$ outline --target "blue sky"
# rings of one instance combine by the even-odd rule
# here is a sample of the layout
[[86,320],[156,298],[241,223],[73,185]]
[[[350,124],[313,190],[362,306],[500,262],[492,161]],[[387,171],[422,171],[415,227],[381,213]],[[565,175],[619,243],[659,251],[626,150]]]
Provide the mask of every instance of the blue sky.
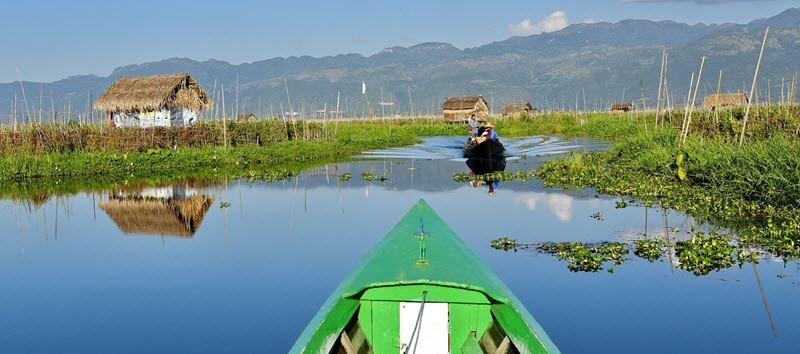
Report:
[[617,21],[629,18],[676,21],[690,23],[745,23],[754,19],[772,16],[790,7],[800,6],[799,1],[767,0],[507,0],[497,3],[482,1],[417,1],[344,0],[319,2],[307,1],[229,1],[139,0],[135,1],[97,0],[56,1],[27,0],[4,3],[0,16],[0,82],[16,81],[18,68],[24,80],[49,82],[77,74],[108,75],[115,67],[174,57],[186,57],[198,60],[213,58],[237,64],[270,58],[305,55],[320,56],[348,53],[373,54],[388,46],[408,46],[422,42],[437,41],[449,42],[460,48],[473,47],[505,39],[514,34],[522,35],[558,29],[568,24],[590,21]]

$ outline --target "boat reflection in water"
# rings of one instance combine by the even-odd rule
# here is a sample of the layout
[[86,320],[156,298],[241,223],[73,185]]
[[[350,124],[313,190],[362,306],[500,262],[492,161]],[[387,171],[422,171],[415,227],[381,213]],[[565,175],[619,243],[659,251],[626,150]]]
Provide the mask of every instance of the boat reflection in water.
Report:
[[488,190],[488,195],[493,196],[499,185],[499,180],[488,178],[485,176],[495,172],[501,172],[505,170],[506,166],[506,160],[503,156],[502,158],[487,159],[479,158],[473,158],[467,159],[466,163],[470,170],[469,177],[480,176],[484,176],[484,177],[470,182],[470,185],[475,188],[479,186],[486,186]]
[[199,228],[209,208],[214,203],[214,197],[199,193],[196,189],[184,184],[178,184],[159,187],[147,187],[132,189],[109,191],[108,200],[97,203],[99,208],[103,210],[125,234],[139,234],[173,236],[188,238],[192,237]]

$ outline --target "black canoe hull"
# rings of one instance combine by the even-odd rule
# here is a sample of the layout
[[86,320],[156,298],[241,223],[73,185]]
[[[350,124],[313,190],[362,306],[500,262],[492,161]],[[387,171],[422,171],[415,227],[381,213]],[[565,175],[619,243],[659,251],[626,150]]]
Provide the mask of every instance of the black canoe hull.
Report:
[[463,149],[464,158],[492,159],[503,158],[505,151],[503,144],[498,141],[487,139],[480,143],[470,139],[468,140]]

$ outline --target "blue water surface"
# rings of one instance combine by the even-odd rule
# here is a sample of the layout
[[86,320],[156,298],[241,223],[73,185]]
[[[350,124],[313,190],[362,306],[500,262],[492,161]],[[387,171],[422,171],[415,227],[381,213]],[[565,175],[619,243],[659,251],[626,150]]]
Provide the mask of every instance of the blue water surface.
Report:
[[[502,182],[492,196],[483,185],[453,182],[453,172],[470,172],[459,154],[461,138],[431,137],[419,146],[363,153],[360,160],[310,169],[290,180],[269,183],[238,180],[203,183],[188,181],[152,185],[130,182],[99,192],[53,195],[33,200],[0,200],[0,353],[285,353],[333,289],[419,198],[424,198],[515,293],[564,353],[793,353],[800,347],[800,309],[797,265],[771,258],[699,277],[678,268],[667,256],[653,263],[634,257],[611,272],[571,273],[562,260],[526,252],[504,252],[490,248],[490,240],[506,236],[525,242],[566,241],[630,241],[645,235],[685,237],[691,228],[713,229],[679,212],[634,204],[618,210],[618,198],[599,196],[591,189],[573,191],[545,188],[540,181]],[[548,158],[565,152],[604,148],[600,141],[533,137],[505,141],[511,155],[505,171],[530,170]],[[163,201],[191,197],[208,201],[208,210],[190,214],[185,207]],[[383,182],[362,180],[363,171],[388,178]],[[342,182],[336,177],[351,172],[351,180]]]

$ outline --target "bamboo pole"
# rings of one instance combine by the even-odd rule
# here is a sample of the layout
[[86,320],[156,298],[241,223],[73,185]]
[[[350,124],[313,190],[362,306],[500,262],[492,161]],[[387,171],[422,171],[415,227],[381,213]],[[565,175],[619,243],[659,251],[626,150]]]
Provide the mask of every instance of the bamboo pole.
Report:
[[17,101],[18,101],[17,97],[17,93],[15,91],[14,95],[13,108],[13,131],[16,132],[17,130]]
[[39,111],[39,124],[42,124],[43,122],[43,83],[40,83],[40,92]]
[[24,116],[23,117],[23,123],[26,122],[30,122],[31,119],[27,101],[24,87],[19,70],[18,66],[17,68],[16,68],[18,81],[21,88],[22,96],[26,115]]
[[686,138],[687,138],[691,123],[692,119],[692,115],[700,85],[704,64],[706,58],[704,55],[701,60],[701,63],[699,72],[695,86],[695,89],[691,103],[690,107],[689,105],[688,116],[686,122],[684,134],[681,141],[681,144],[685,143]]
[[719,97],[721,88],[721,84],[723,75],[723,69],[721,69],[719,73],[718,85],[717,88],[716,93],[717,95],[715,99],[714,110],[714,120],[715,130],[718,123],[719,109]]
[[239,108],[240,104],[239,99],[239,76],[237,73],[236,78],[236,83],[235,96],[236,94],[235,101],[235,108],[234,112],[235,112],[233,119],[237,119],[239,115]]
[[657,99],[657,103],[655,119],[655,125],[657,128],[659,119],[661,107],[661,103],[662,87],[664,75],[664,70],[666,51],[666,45],[662,52],[662,59],[660,71],[660,75],[658,89]]
[[285,80],[285,87],[287,98],[289,113],[291,119],[293,130],[292,138],[296,138],[296,133],[297,128],[296,123],[294,116],[294,111],[292,107],[289,91],[288,86],[288,81],[285,77],[284,82]]
[[226,117],[227,113],[225,107],[225,103],[224,84],[221,84],[222,110],[223,126],[222,131],[223,129],[223,146],[226,150],[227,146],[227,128],[226,124],[227,120]]
[[751,105],[753,94],[755,90],[756,84],[764,49],[769,31],[769,27],[767,27],[765,32],[756,67],[750,93],[750,98],[747,103],[743,123],[743,125],[739,141],[739,146],[742,146],[744,139],[746,131],[747,122],[749,117],[749,113]]
[[51,119],[53,123],[56,123],[56,114],[54,101],[54,97],[52,87],[50,90],[50,98],[51,108],[50,106],[51,114]]
[[215,78],[212,92],[212,96],[214,99],[214,105],[212,108],[211,118],[212,120],[216,120],[217,116],[216,116],[218,104],[217,89],[216,91],[217,81]]
[[678,141],[678,145],[680,146],[682,141],[683,133],[686,127],[686,122],[688,117],[689,111],[689,101],[691,97],[692,90],[694,82],[695,73],[693,72],[691,76],[689,90],[687,96],[684,117],[682,123],[681,130],[681,134],[679,137]]
[[334,141],[338,136],[338,123],[341,117],[340,108],[340,93],[341,92],[337,91],[337,95],[336,114],[336,118],[334,130],[334,137],[333,135]]
[[[668,70],[669,56],[669,52],[665,52],[664,67],[664,95],[666,96],[665,100],[666,108],[667,112],[669,112],[670,122],[672,122],[671,103],[668,87]],[[664,117],[662,117],[661,122],[662,128],[664,124]]]

